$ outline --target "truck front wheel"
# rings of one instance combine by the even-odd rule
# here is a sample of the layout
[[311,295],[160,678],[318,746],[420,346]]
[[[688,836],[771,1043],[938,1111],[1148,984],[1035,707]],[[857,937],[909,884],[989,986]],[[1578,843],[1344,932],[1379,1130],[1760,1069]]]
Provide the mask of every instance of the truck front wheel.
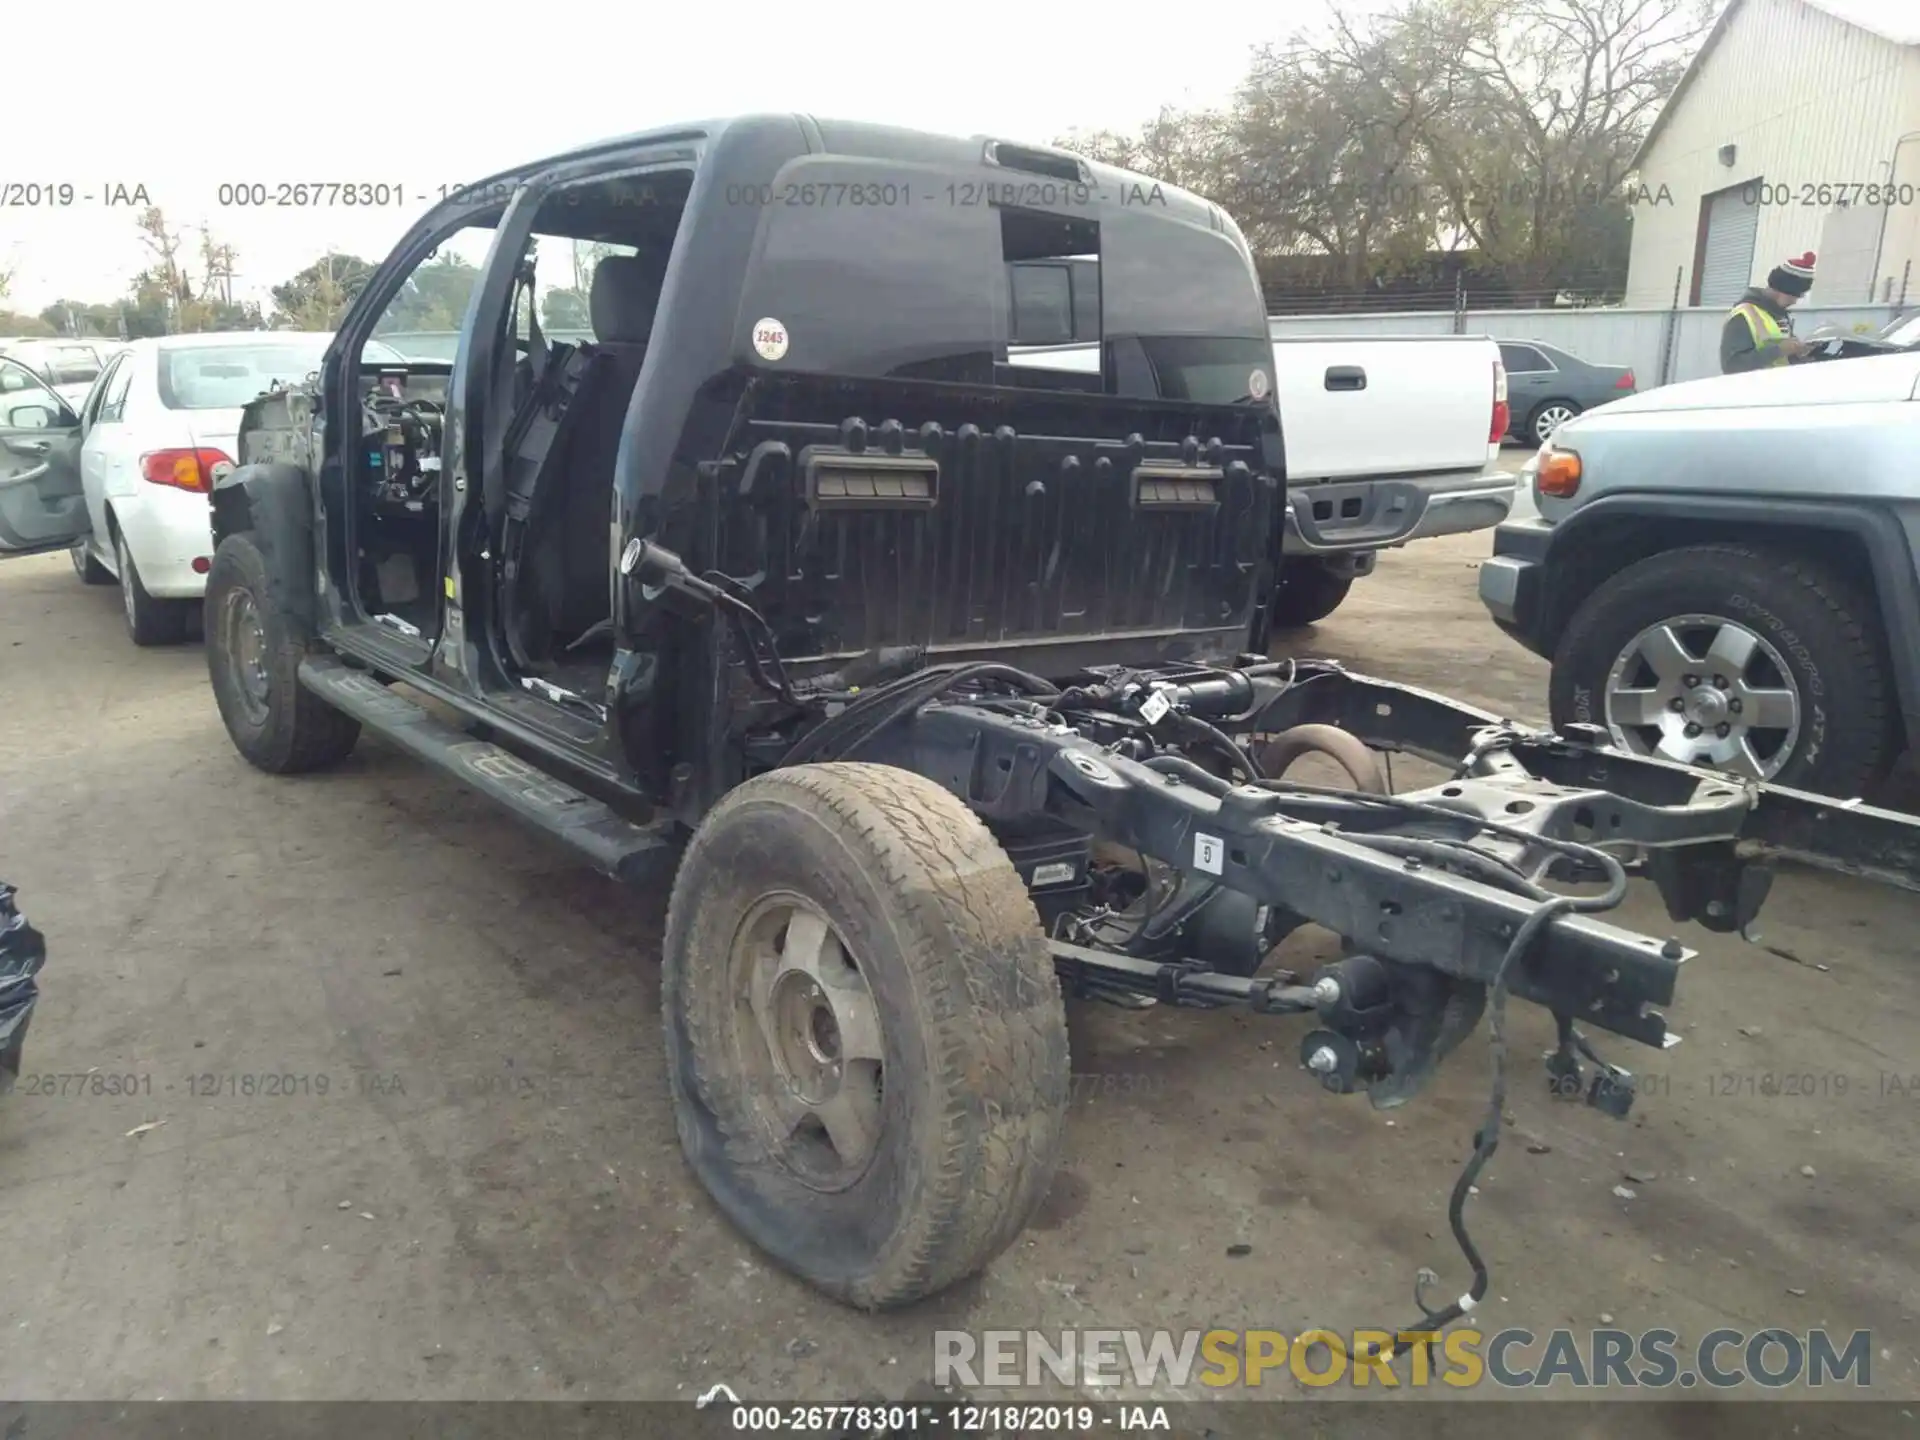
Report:
[[1845,798],[1857,797],[1885,770],[1893,741],[1886,668],[1871,601],[1825,564],[1727,542],[1681,548],[1631,564],[1594,591],[1577,610],[1557,645],[1549,685],[1553,722],[1599,724],[1630,751]]
[[1353,584],[1352,574],[1339,574],[1313,559],[1290,559],[1282,562],[1279,580],[1273,592],[1271,613],[1274,626],[1292,628],[1315,623],[1332,614],[1346,598]]
[[1028,891],[990,833],[956,797],[927,779],[888,766],[837,763],[784,768],[741,784],[715,807],[690,841],[672,890],[664,948],[664,1027],[677,1126],[690,1165],[730,1219],[777,1262],[838,1299],[870,1310],[916,1301],[981,1269],[1017,1236],[1047,1191],[1061,1146],[1070,1084],[1067,1036],[1059,984]]
[[250,531],[227,535],[216,552],[207,583],[204,614],[205,648],[211,686],[228,733],[242,756],[262,771],[284,774],[317,770],[339,762],[353,749],[360,732],[360,723],[330,707],[299,683],[298,668],[307,648],[291,618],[274,600],[265,561]]

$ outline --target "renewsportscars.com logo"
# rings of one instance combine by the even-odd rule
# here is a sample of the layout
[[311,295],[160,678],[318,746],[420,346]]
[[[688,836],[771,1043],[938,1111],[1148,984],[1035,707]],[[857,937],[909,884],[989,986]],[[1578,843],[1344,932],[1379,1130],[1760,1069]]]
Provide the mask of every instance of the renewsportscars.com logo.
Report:
[[[1314,1328],[1291,1335],[1277,1330],[1140,1331],[1105,1330],[934,1332],[933,1385],[1008,1390],[1046,1385],[1224,1389],[1294,1381],[1307,1386],[1473,1387],[1488,1383],[1504,1388],[1690,1388],[1870,1386],[1874,1353],[1870,1331],[1854,1331],[1842,1340],[1825,1330],[1713,1330],[1689,1345],[1673,1330],[1557,1329],[1541,1335],[1521,1327],[1492,1332],[1464,1328],[1443,1332],[1356,1330],[1347,1335]],[[1414,1347],[1397,1362],[1389,1361],[1397,1340]]]

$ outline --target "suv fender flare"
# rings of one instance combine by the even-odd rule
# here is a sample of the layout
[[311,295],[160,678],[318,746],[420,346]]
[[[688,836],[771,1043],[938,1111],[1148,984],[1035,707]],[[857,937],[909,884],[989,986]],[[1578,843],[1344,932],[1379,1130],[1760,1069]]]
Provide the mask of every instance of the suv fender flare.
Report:
[[299,634],[310,638],[317,630],[312,496],[307,474],[298,467],[281,463],[263,463],[240,466],[217,482],[211,496],[212,530],[215,549],[228,535],[251,530],[267,567],[271,601],[286,615]]
[[[1545,560],[1545,574],[1552,576],[1555,561],[1578,555],[1593,526],[1612,520],[1695,521],[1757,533],[1812,529],[1836,532],[1857,539],[1868,559],[1874,593],[1891,664],[1896,696],[1909,744],[1920,744],[1920,576],[1916,575],[1915,544],[1894,514],[1880,507],[1860,503],[1648,492],[1623,492],[1601,496],[1553,526]],[[1569,616],[1556,616],[1556,633]]]

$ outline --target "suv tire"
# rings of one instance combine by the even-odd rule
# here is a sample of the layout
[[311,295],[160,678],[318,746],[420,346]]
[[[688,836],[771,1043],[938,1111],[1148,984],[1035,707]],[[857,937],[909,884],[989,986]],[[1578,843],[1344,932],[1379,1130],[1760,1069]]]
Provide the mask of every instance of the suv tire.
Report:
[[339,763],[353,749],[361,730],[359,722],[325,704],[298,681],[298,667],[309,648],[282,606],[275,602],[265,562],[251,532],[238,532],[220,541],[209,575],[204,608],[205,649],[210,681],[223,721],[236,748],[253,766],[272,774],[309,772]]
[[1028,890],[990,832],[954,795],[930,780],[888,766],[839,763],[788,767],[750,780],[723,797],[691,839],[672,888],[664,944],[663,1021],[677,1128],[690,1165],[725,1213],[764,1252],[829,1295],[868,1310],[913,1302],[977,1272],[1014,1240],[1047,1193],[1060,1150],[1069,1097],[1068,1039],[1059,983]]
[[1318,622],[1330,615],[1344,602],[1353,584],[1353,576],[1336,574],[1316,559],[1282,560],[1280,577],[1274,588],[1271,605],[1272,624],[1279,628],[1296,628]]
[[[1576,722],[1613,728],[1613,719],[1651,711],[1652,700],[1621,704],[1622,690],[1647,688],[1662,696],[1658,681],[1629,654],[1643,648],[1642,637],[1678,634],[1688,656],[1702,656],[1705,638],[1726,626],[1732,650],[1748,647],[1770,693],[1791,690],[1795,703],[1793,728],[1749,731],[1764,752],[1769,781],[1842,798],[1861,796],[1889,765],[1894,741],[1883,643],[1871,602],[1829,566],[1733,542],[1685,547],[1638,561],[1604,583],[1582,603],[1563,632],[1553,658],[1549,707],[1556,727]],[[1700,672],[1681,677],[1682,690],[1663,704],[1680,712],[1664,726],[1700,719],[1747,723],[1718,713],[1729,690],[1720,699],[1698,692],[1716,708],[1713,715],[1695,716],[1688,679],[1713,687],[1729,668],[1703,658]],[[1645,729],[1638,750],[1658,731]]]

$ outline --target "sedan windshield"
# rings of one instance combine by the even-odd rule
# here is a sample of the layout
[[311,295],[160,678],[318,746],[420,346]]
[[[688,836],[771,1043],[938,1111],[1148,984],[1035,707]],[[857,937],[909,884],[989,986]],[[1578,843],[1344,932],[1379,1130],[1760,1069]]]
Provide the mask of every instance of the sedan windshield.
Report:
[[186,346],[164,349],[160,355],[158,387],[162,401],[169,409],[186,410],[242,408],[275,384],[295,384],[317,369],[332,336],[325,334],[303,335],[216,346]]

